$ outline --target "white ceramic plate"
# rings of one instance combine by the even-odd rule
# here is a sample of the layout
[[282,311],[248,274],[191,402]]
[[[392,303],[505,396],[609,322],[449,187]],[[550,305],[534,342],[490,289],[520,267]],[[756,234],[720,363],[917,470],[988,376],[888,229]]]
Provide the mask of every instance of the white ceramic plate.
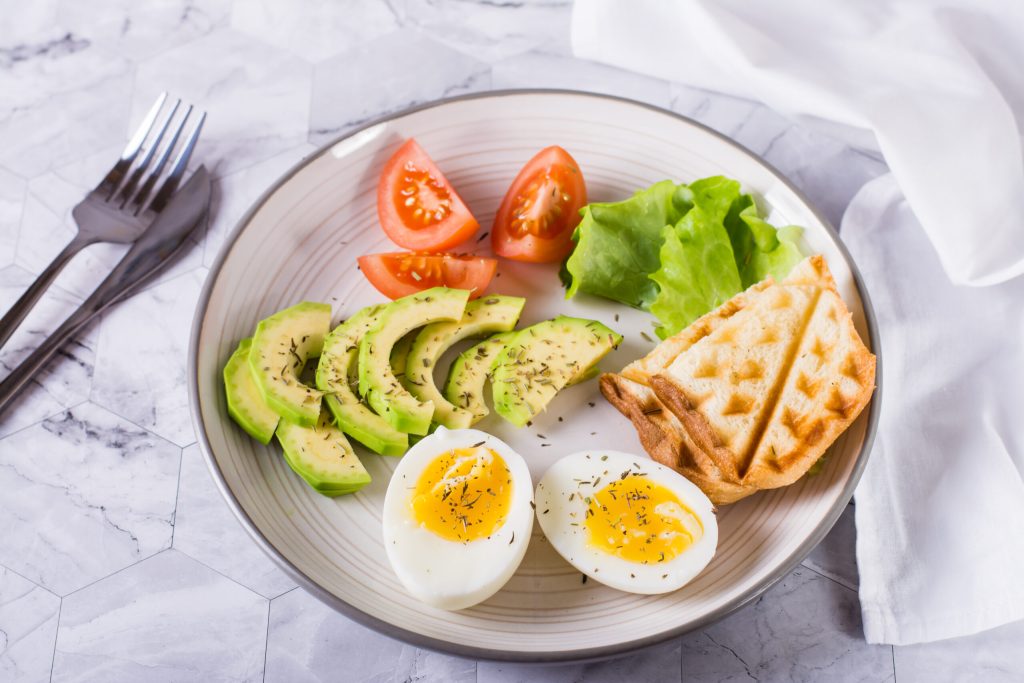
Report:
[[[718,173],[737,178],[757,197],[775,224],[804,225],[808,247],[825,255],[864,339],[877,350],[873,316],[853,265],[834,232],[793,186],[755,155],[709,129],[677,115],[629,101],[577,92],[497,92],[446,101],[387,117],[341,139],[296,166],[264,195],[234,230],[210,274],[194,320],[190,372],[191,400],[198,438],[222,492],[247,530],[296,581],[328,604],[364,624],[417,645],[479,658],[544,661],[605,657],[649,645],[718,619],[755,597],[797,564],[829,530],[850,498],[869,451],[880,399],[836,442],[822,472],[784,489],[761,493],[719,511],[720,543],[716,558],[698,578],[678,592],[659,596],[632,595],[587,582],[554,552],[536,528],[525,561],[504,589],[481,605],[455,613],[429,608],[408,596],[389,567],[382,544],[380,522],[386,485],[397,461],[367,453],[363,459],[374,482],[355,495],[331,499],[316,494],[286,467],[277,445],[259,446],[228,418],[219,372],[239,339],[250,334],[258,320],[303,299],[331,302],[336,320],[382,298],[356,269],[357,255],[395,250],[378,227],[374,194],[381,166],[405,138],[415,136],[459,191],[487,231],[503,194],[519,169],[539,149],[555,143],[568,148],[583,169],[592,201],[618,200],[665,177],[685,181]],[[531,428],[515,430],[493,415],[478,426],[507,441],[528,460],[535,481],[558,456],[589,447],[643,452],[631,424],[601,398],[596,380],[563,391]],[[490,291],[527,296],[523,324],[562,313],[598,319],[624,335],[625,341],[602,365],[617,370],[653,345],[640,334],[652,332],[650,315],[607,301],[582,296],[566,302],[554,267],[503,262]]]

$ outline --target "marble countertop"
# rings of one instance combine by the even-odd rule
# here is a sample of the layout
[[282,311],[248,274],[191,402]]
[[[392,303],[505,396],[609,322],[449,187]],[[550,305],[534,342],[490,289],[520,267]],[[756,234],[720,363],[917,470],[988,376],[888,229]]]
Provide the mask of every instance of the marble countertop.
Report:
[[[706,630],[622,659],[586,665],[539,667],[468,661],[410,647],[354,624],[303,592],[254,547],[218,494],[195,443],[186,401],[186,346],[195,301],[225,233],[268,184],[317,145],[374,116],[444,96],[498,88],[561,87],[612,93],[678,111],[720,130],[764,157],[794,180],[837,226],[845,206],[862,183],[886,170],[880,158],[793,124],[764,106],[572,59],[568,46],[569,0],[389,0],[374,2],[260,0],[40,1],[5,5],[0,31],[0,308],[11,304],[74,232],[69,211],[112,162],[157,87],[205,107],[210,117],[198,155],[216,174],[214,218],[190,252],[143,292],[105,314],[63,351],[0,422],[0,681],[306,681],[618,681],[1019,680],[1024,674],[1024,623],[945,643],[898,648],[865,644],[859,614],[852,507],[808,560],[754,603]],[[79,256],[1,354],[0,364],[10,370],[101,280],[124,248],[100,244]]]

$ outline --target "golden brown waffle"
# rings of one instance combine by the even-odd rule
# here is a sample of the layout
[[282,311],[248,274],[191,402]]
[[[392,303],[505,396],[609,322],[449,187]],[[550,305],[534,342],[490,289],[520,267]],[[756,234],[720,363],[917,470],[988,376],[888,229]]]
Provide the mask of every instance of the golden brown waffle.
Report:
[[853,325],[851,313],[833,290],[823,290],[800,344],[764,433],[751,459],[744,481],[758,488],[773,488],[788,485],[800,477],[856,418],[867,404],[873,391],[876,360],[863,344]]
[[662,371],[669,366],[676,357],[713,332],[719,326],[734,315],[748,306],[767,288],[774,282],[770,276],[733,297],[712,311],[699,318],[681,331],[658,344],[650,353],[626,366],[619,374],[643,385],[649,385],[650,377]]
[[822,257],[805,258],[782,283],[762,282],[742,293],[626,368],[621,375],[605,374],[600,381],[603,394],[634,423],[643,445],[653,458],[678,470],[699,486],[717,505],[732,502],[760,489],[786,485],[801,477],[867,404],[874,386],[874,359],[853,328],[850,313],[836,292],[835,284]]

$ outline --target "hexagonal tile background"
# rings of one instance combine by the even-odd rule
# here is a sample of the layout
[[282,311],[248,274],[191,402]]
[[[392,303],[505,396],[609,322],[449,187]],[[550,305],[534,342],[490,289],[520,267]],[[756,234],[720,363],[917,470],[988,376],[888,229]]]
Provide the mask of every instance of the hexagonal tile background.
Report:
[[[143,292],[114,308],[76,337],[0,420],[0,679],[21,681],[256,680],[490,681],[749,680],[932,680],[969,675],[962,662],[972,657],[984,665],[982,681],[1011,680],[1019,671],[1019,627],[937,645],[893,649],[864,644],[857,607],[852,507],[800,568],[745,610],[705,630],[617,661],[574,666],[540,667],[471,662],[413,648],[356,625],[306,594],[258,550],[221,500],[194,441],[185,390],[185,352],[195,300],[226,235],[252,202],[283,172],[322,143],[371,118],[431,99],[492,88],[567,87],[606,92],[672,108],[740,140],[789,174],[835,220],[860,184],[886,170],[880,160],[798,126],[760,105],[571,58],[568,43],[570,0],[393,0],[289,2],[285,0],[39,0],[2,12],[0,45],[0,306],[8,307],[75,233],[70,210],[113,162],[125,140],[158,92],[166,89],[210,114],[193,164],[206,163],[214,175],[214,214],[189,251]],[[97,245],[75,259],[0,356],[7,372],[56,326],[108,271],[125,247]]]

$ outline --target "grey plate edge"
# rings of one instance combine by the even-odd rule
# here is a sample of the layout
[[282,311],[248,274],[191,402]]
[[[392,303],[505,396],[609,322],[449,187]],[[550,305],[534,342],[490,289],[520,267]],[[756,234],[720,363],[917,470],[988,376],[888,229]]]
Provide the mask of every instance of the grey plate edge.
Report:
[[[881,347],[874,308],[860,272],[835,228],[806,195],[776,168],[746,147],[725,135],[684,115],[650,104],[624,97],[569,89],[526,88],[497,90],[453,96],[417,105],[375,118],[327,142],[295,164],[263,193],[243,216],[225,239],[203,285],[192,323],[188,353],[188,376],[189,406],[198,444],[217,487],[237,519],[261,549],[300,587],[340,613],[366,627],[414,646],[469,659],[521,663],[585,663],[621,656],[658,645],[721,620],[753,601],[795,569],[825,537],[835,524],[852,498],[874,444],[881,407],[882,387]],[[780,568],[747,593],[693,623],[649,637],[601,647],[549,652],[508,651],[473,647],[421,635],[378,619],[348,604],[322,588],[283,556],[257,528],[228,487],[210,447],[200,409],[197,362],[201,323],[206,312],[216,278],[232,246],[252,217],[277,190],[316,157],[340,142],[368,128],[419,111],[461,101],[511,96],[548,94],[590,97],[621,102],[677,118],[725,142],[762,165],[806,205],[834,239],[853,275],[854,282],[862,301],[871,349],[876,356],[876,388],[870,404],[864,441],[851,474],[837,503],[822,522]]]

